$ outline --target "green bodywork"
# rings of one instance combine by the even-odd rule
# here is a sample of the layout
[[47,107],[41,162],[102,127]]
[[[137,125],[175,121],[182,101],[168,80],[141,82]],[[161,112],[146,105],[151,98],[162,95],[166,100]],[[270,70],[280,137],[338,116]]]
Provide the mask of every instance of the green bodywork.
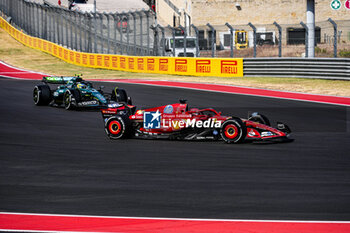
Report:
[[70,93],[74,92],[78,95],[75,101],[76,107],[96,107],[106,105],[108,101],[103,95],[103,93],[100,89],[99,91],[94,88],[91,83],[83,80],[80,76],[70,77],[60,77],[55,76],[51,77],[43,77],[43,82],[49,84],[58,84],[59,86],[52,93],[55,104],[62,104],[65,98],[65,94],[69,91]]

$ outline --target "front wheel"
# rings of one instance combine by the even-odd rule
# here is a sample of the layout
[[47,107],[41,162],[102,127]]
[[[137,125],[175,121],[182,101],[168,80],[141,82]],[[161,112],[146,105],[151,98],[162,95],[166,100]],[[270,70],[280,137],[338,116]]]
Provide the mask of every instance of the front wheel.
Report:
[[221,127],[220,134],[223,140],[227,143],[239,143],[244,141],[247,133],[247,130],[245,125],[240,118],[232,118],[228,120],[227,120],[223,123]]
[[119,117],[112,117],[107,120],[105,124],[105,130],[107,134],[107,136],[111,139],[119,139],[125,137],[126,133],[126,125],[124,121],[121,117],[117,116]]
[[75,108],[80,99],[79,98],[79,93],[78,91],[73,89],[74,90],[68,90],[64,93],[63,102],[66,110],[71,110]]

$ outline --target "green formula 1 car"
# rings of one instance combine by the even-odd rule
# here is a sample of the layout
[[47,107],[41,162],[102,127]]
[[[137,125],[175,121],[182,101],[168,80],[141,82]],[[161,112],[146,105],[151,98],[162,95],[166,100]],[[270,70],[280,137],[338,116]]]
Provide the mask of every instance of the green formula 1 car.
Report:
[[[39,105],[64,106],[68,110],[79,108],[91,108],[108,107],[108,105],[112,105],[121,102],[127,102],[131,103],[131,98],[127,99],[127,96],[124,90],[116,87],[111,94],[102,92],[103,87],[102,85],[98,91],[93,87],[92,83],[84,80],[79,76],[81,75],[77,75],[73,77],[43,77],[42,81],[43,84],[35,86],[33,92],[33,99],[35,104]],[[52,90],[49,85],[50,83],[53,87],[54,86]]]

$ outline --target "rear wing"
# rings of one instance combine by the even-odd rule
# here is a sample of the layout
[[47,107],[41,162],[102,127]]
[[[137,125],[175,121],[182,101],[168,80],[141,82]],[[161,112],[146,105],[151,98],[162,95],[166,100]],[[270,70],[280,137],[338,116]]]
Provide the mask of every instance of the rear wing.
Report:
[[78,77],[71,77],[55,76],[51,76],[49,77],[43,77],[42,82],[52,84],[66,84],[70,81],[74,81],[79,82],[83,81],[82,78]]

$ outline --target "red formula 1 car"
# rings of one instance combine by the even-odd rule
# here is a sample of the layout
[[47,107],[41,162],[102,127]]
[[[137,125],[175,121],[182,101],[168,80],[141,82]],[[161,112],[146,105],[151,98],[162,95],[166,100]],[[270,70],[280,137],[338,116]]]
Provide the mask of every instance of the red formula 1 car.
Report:
[[115,89],[118,103],[109,104],[107,108],[101,109],[103,120],[104,118],[105,130],[109,138],[113,139],[128,138],[144,138],[155,139],[159,138],[168,139],[191,140],[222,140],[228,143],[239,143],[247,141],[258,142],[290,142],[294,140],[288,137],[291,131],[289,127],[281,122],[277,122],[277,128],[272,128],[267,117],[256,112],[249,115],[248,119],[243,119],[231,116],[224,116],[212,108],[200,109],[195,108],[189,109],[188,105],[185,100],[180,100],[180,103],[171,104],[158,107],[140,110],[136,110],[136,107],[132,105],[131,100],[123,89]]

